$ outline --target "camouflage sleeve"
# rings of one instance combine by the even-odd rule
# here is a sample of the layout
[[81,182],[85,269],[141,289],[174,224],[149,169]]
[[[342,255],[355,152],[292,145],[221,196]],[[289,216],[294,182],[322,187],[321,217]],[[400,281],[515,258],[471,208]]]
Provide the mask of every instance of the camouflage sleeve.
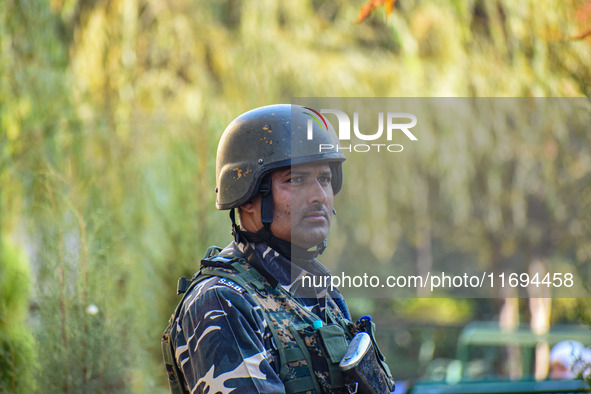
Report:
[[259,306],[254,299],[239,286],[224,278],[214,277],[198,284],[186,298],[181,312],[177,321],[174,339],[176,360],[184,375],[189,389],[193,393],[254,393],[258,392],[271,393],[283,393],[286,389],[271,365],[271,356],[266,348],[264,339],[266,324]]

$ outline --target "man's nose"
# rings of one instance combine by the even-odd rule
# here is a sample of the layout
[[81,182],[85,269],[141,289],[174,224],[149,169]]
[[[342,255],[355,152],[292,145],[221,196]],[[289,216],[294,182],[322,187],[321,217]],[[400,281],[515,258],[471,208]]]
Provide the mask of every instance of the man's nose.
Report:
[[313,180],[310,184],[308,192],[308,199],[309,203],[322,203],[326,202],[327,196],[327,192],[321,182],[317,180]]

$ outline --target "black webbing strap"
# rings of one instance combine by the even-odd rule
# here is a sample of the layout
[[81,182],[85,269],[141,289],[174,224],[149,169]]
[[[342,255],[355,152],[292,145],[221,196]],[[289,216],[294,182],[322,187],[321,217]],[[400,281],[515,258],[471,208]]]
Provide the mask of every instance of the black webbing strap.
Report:
[[232,264],[224,262],[205,259],[201,261],[201,266],[204,267],[218,267],[222,268],[231,269],[233,268]]

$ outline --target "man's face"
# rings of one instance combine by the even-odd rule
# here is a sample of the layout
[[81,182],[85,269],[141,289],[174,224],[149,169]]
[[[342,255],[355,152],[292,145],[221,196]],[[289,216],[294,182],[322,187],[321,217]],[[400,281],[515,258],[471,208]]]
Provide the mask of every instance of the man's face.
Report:
[[292,243],[297,246],[308,249],[319,244],[327,238],[329,232],[332,217],[334,197],[331,182],[332,173],[328,163],[309,163],[278,170],[271,174],[274,209],[273,221],[271,225],[271,231],[274,236]]

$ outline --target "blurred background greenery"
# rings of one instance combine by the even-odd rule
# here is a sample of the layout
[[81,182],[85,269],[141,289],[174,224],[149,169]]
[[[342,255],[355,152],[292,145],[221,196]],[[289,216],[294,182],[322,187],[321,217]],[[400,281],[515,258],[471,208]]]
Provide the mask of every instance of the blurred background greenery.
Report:
[[[229,120],[249,109],[302,96],[423,96],[588,97],[591,93],[591,43],[585,33],[591,28],[591,3],[586,0],[549,1],[399,0],[390,14],[379,6],[362,23],[355,23],[364,1],[184,0],[0,0],[0,379],[0,392],[164,392],[168,388],[160,354],[160,335],[177,300],[175,290],[177,277],[193,274],[206,246],[230,242],[228,214],[214,210],[214,161],[218,139]],[[500,319],[505,312],[516,322],[530,320],[532,306],[525,300],[416,300],[356,299],[350,301],[354,313],[370,310],[391,324],[382,324],[392,368],[402,378],[418,377],[428,358],[454,351],[454,331],[473,319]],[[576,218],[571,242],[561,246],[561,257],[579,265],[591,260],[591,171],[589,139],[583,136],[565,146],[552,135],[545,150],[525,158],[542,180],[551,179],[542,211],[550,211],[563,198],[573,199],[561,205],[577,209],[557,213],[564,226]],[[408,200],[392,205],[390,215],[414,230],[409,238],[399,237],[396,250],[400,259],[419,262],[443,255],[465,258],[462,248],[431,236],[432,229],[420,200],[414,212]],[[465,157],[472,179],[489,179],[469,191],[486,194],[485,203],[502,205],[503,172],[522,159],[517,153],[495,168],[476,155]],[[491,237],[485,224],[466,240],[482,251],[477,259],[512,259],[522,245]],[[583,299],[554,300],[549,321],[580,322],[589,317],[589,303]],[[439,167],[427,161],[408,170],[425,181],[414,186],[428,188]],[[442,202],[458,220],[486,223],[452,199]],[[553,165],[537,166],[536,157],[552,154],[559,158],[562,174],[545,177]],[[344,244],[335,241],[331,253],[337,257]],[[435,228],[441,235],[459,223],[451,220],[448,228]],[[385,260],[390,252],[376,251],[375,258]],[[355,193],[343,191],[345,201],[354,201]],[[526,145],[526,135],[514,139]],[[523,197],[523,204],[537,203]],[[437,331],[444,325],[452,331]]]

